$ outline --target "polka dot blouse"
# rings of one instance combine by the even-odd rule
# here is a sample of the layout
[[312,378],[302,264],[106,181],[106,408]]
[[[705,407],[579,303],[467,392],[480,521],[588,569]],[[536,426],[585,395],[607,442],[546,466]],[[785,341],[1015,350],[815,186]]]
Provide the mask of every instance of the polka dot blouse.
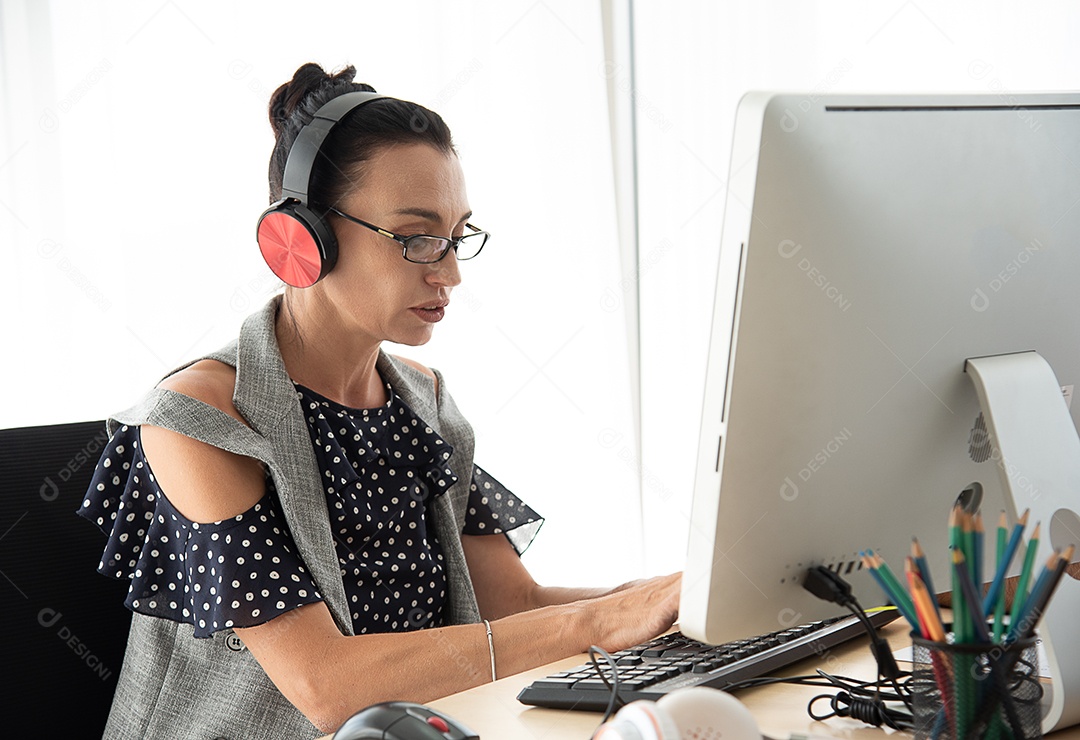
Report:
[[[323,599],[299,556],[279,507],[272,479],[267,475],[267,493],[252,508],[233,518],[208,524],[193,523],[178,512],[164,495],[142,453],[138,427],[121,426],[103,452],[79,514],[93,522],[109,536],[98,572],[131,582],[125,604],[133,611],[193,625],[195,637],[208,637],[218,630],[258,625],[297,607]],[[375,409],[351,409],[296,384],[322,478],[337,557],[356,634],[412,630],[441,625],[448,592],[442,547],[428,518],[430,503],[458,480],[447,465],[454,450],[388,387],[389,403]],[[463,535],[504,534],[520,555],[528,545],[544,520],[479,466],[474,466]]]

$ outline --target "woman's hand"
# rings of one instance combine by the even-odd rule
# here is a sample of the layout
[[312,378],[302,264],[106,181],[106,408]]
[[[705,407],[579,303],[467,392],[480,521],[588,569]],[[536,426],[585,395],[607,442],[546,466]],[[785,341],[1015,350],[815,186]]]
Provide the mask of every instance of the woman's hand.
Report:
[[629,582],[618,587],[607,595],[584,602],[585,608],[591,611],[596,622],[594,644],[609,651],[621,650],[648,640],[668,630],[677,621],[681,586],[681,572],[668,575]]

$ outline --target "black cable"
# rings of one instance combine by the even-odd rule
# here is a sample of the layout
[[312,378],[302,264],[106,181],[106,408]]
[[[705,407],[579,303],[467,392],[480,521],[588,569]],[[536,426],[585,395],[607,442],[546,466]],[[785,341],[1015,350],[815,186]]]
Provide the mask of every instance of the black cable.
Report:
[[[844,691],[840,691],[835,694],[822,694],[813,698],[808,705],[808,714],[814,719],[820,721],[836,717],[850,717],[875,727],[886,726],[893,729],[902,730],[915,729],[911,714],[890,709],[880,697],[866,697],[856,696]],[[815,703],[822,699],[830,699],[831,714],[820,715],[815,714],[813,707]]]
[[[865,681],[843,676],[834,676],[818,669],[816,674],[783,678],[775,677],[763,677],[748,679],[723,687],[726,692],[781,683],[839,689],[837,694],[818,694],[809,701],[807,710],[810,717],[819,721],[838,716],[855,718],[876,726],[884,725],[896,729],[913,729],[912,715],[904,708],[889,708],[888,703],[905,703],[910,693],[902,682],[910,678],[910,673],[895,681],[889,680],[887,685],[894,686],[894,690],[887,690],[880,681]],[[833,711],[829,714],[818,714],[813,706],[822,699],[830,700]]]
[[[618,695],[619,684],[618,667],[610,654],[598,646],[590,646],[588,653],[590,661],[599,676],[610,692],[609,701],[607,707],[600,724],[607,722],[617,710],[627,703]],[[607,662],[611,670],[611,678],[610,682],[596,659],[597,654],[601,655]]]
[[[850,692],[870,694],[872,692],[879,694],[887,701],[900,701],[902,696],[890,691],[883,691],[878,681],[867,681],[841,676],[837,676],[818,670],[817,674],[786,677],[772,677],[766,676],[746,679],[724,686],[723,690],[730,692],[780,683],[789,683],[795,685],[841,688]],[[902,686],[903,693],[909,693]]]
[[[809,716],[818,721],[836,716],[851,717],[877,727],[883,725],[895,729],[912,729],[911,694],[900,682],[911,674],[899,671],[887,642],[877,632],[852,592],[850,585],[838,575],[820,565],[808,570],[803,586],[823,600],[839,604],[850,610],[865,628],[871,640],[871,646],[878,668],[878,680],[869,682],[831,675],[819,670],[816,675],[786,678],[760,677],[732,683],[722,688],[729,692],[750,687],[781,683],[828,687],[841,689],[837,694],[821,694],[810,700],[807,709]],[[605,724],[626,701],[619,695],[619,671],[614,659],[602,648],[590,646],[588,653],[592,666],[610,692],[608,704],[600,724]],[[818,716],[812,706],[822,698],[830,699],[832,714]],[[605,659],[611,669],[611,681],[597,660],[597,653]],[[906,711],[891,709],[885,704],[891,701],[903,704]],[[892,688],[892,692],[885,692],[881,683],[882,675]]]
[[[855,597],[849,584],[838,574],[819,565],[808,569],[803,584],[805,588],[819,598],[848,608],[857,617],[868,633],[871,643],[871,650],[877,664],[879,681],[875,681],[873,693],[865,696],[842,689],[838,694],[832,695],[823,694],[813,698],[808,705],[808,713],[815,719],[822,719],[834,716],[846,716],[861,720],[874,726],[884,725],[897,729],[909,728],[913,711],[910,691],[900,685],[899,679],[910,674],[900,671],[888,643],[874,628],[861,605]],[[895,690],[892,700],[904,704],[904,712],[887,708],[885,695],[881,691],[880,680],[882,676]],[[824,717],[819,717],[814,713],[813,704],[823,698],[829,698],[833,713]]]

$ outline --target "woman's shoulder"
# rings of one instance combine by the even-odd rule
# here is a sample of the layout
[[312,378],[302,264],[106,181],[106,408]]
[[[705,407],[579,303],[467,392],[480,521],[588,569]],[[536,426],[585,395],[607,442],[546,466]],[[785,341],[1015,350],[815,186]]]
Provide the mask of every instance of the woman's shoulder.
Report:
[[[160,483],[164,494],[181,514],[189,520],[200,523],[213,522],[232,517],[248,509],[263,496],[265,489],[264,473],[260,463],[252,458],[229,452],[162,427],[147,425],[142,428],[143,450]],[[236,375],[235,368],[216,360],[206,359],[185,367],[161,381],[157,387],[190,396],[246,423],[232,401]]]
[[234,405],[233,396],[236,379],[236,372],[235,368],[223,362],[212,359],[203,359],[185,367],[168,376],[158,383],[158,388],[177,392],[203,402],[226,413],[242,422],[246,423]]

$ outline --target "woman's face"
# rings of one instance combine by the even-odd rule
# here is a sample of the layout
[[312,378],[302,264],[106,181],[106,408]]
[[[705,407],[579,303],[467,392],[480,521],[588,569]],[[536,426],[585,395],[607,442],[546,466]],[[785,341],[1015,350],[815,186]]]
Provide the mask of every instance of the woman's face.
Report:
[[[450,299],[451,290],[461,279],[454,249],[436,264],[415,264],[403,259],[401,244],[366,227],[330,215],[338,241],[338,259],[335,268],[315,287],[321,289],[350,332],[362,332],[377,341],[388,341],[408,345],[421,345],[430,339],[435,324],[442,319]],[[363,181],[336,207],[346,214],[402,236],[425,234],[447,237],[461,236],[470,214],[464,180],[458,158],[426,144],[409,143],[386,146],[365,163]]]

